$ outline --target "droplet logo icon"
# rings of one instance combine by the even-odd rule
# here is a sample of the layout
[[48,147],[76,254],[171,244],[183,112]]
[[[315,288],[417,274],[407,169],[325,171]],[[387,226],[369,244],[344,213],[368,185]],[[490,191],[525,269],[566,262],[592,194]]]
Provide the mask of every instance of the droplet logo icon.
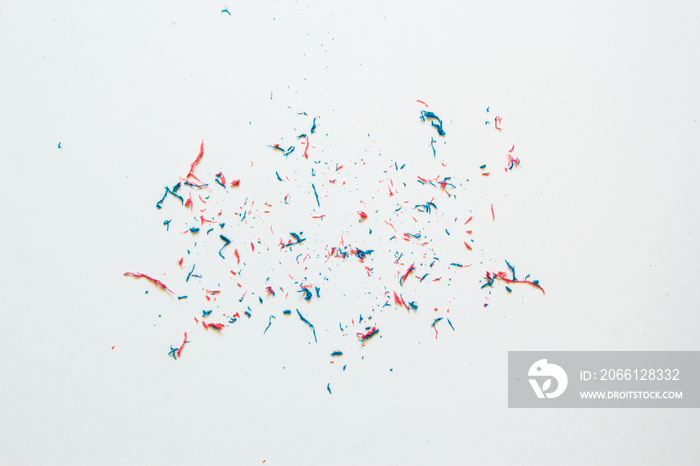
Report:
[[[538,398],[555,398],[559,396],[565,391],[568,384],[568,378],[566,373],[563,368],[555,364],[548,363],[546,359],[542,359],[535,362],[528,371],[529,381],[534,391]],[[552,380],[557,381],[554,390],[549,391],[552,387]]]

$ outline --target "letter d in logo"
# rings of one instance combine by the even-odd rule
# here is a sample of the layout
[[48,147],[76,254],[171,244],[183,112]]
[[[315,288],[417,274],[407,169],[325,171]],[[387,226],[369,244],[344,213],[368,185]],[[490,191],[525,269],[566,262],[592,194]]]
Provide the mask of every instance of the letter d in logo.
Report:
[[[555,398],[561,395],[566,389],[568,382],[568,378],[566,372],[559,365],[553,364],[549,364],[546,359],[542,359],[535,362],[528,371],[529,381],[538,398]],[[556,379],[556,390],[548,392],[551,386],[552,378]],[[541,387],[537,379],[546,377]]]

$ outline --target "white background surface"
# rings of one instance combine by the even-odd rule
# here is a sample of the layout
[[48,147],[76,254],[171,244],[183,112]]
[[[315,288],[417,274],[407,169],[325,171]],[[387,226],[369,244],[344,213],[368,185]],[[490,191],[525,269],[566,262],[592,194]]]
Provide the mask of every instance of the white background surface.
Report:
[[[691,2],[657,3],[450,2],[366,3],[286,2],[228,3],[231,16],[221,13],[224,3],[6,2],[0,7],[0,171],[4,218],[0,251],[0,464],[448,464],[698,464],[698,411],[692,410],[508,410],[506,376],[507,350],[696,350],[700,320],[697,309],[699,130],[699,7]],[[198,240],[197,265],[211,274],[191,286],[175,263],[192,244],[192,237],[179,234],[188,218],[170,197],[159,212],[153,204],[187,171],[203,138],[206,151],[197,175],[213,184],[214,172],[243,180],[239,190],[213,191],[230,213],[248,199],[272,204],[274,212],[243,223],[227,219],[226,231],[242,253],[251,238],[276,231],[262,242],[271,249],[246,256],[245,276],[261,295],[265,276],[282,281],[288,272],[322,285],[321,298],[305,304],[291,283],[289,299],[246,297],[254,316],[216,334],[195,325],[192,317],[213,306],[217,315],[240,308],[237,289],[225,263],[216,254],[221,241]],[[429,230],[443,267],[441,282],[411,280],[400,291],[420,303],[417,313],[383,305],[383,290],[399,289],[394,250],[413,251],[384,224],[399,202],[424,202],[434,195],[439,209]],[[547,294],[521,284],[509,295],[499,283],[490,294],[480,288],[485,270],[505,270],[505,259],[542,282]],[[326,246],[337,246],[340,235],[377,252],[366,264],[375,267],[373,282],[355,258],[325,263]],[[344,336],[336,325],[372,311],[381,336],[360,347],[351,328]],[[307,132],[313,115],[319,126],[306,161],[296,152],[286,160],[266,145],[296,143],[296,134]],[[420,98],[445,121],[446,135],[434,159],[428,143],[436,131],[420,122]],[[121,276],[134,270],[152,274],[190,298],[178,302],[146,282]],[[457,178],[456,199],[415,183],[415,176]],[[277,239],[300,229],[312,238],[306,246],[286,255],[277,251]],[[455,218],[473,215],[474,251],[466,254]],[[298,318],[281,316],[283,308],[299,308],[317,325],[318,345]],[[522,168],[504,174],[505,152],[514,143]],[[169,345],[178,345],[185,330],[191,341],[177,362],[166,356]],[[312,252],[311,272],[304,272],[292,259],[300,252]],[[215,307],[204,301],[201,287],[224,289]],[[450,316],[455,332],[441,321],[437,340],[430,325],[437,316]],[[337,175],[346,185],[326,183],[337,162],[345,166]],[[322,209],[315,209],[309,182],[319,187]],[[503,134],[483,121],[502,115]],[[355,210],[370,212],[366,225],[357,226]],[[343,348],[345,356],[330,366],[330,351]],[[385,186],[390,177],[399,188],[391,199]],[[452,260],[472,265],[467,269],[446,269]],[[275,180],[274,170],[291,177],[286,185]],[[486,163],[493,176],[481,177],[478,167]],[[270,313],[278,317],[263,337]],[[291,191],[290,207],[279,203]],[[161,223],[173,217],[170,233]]]

